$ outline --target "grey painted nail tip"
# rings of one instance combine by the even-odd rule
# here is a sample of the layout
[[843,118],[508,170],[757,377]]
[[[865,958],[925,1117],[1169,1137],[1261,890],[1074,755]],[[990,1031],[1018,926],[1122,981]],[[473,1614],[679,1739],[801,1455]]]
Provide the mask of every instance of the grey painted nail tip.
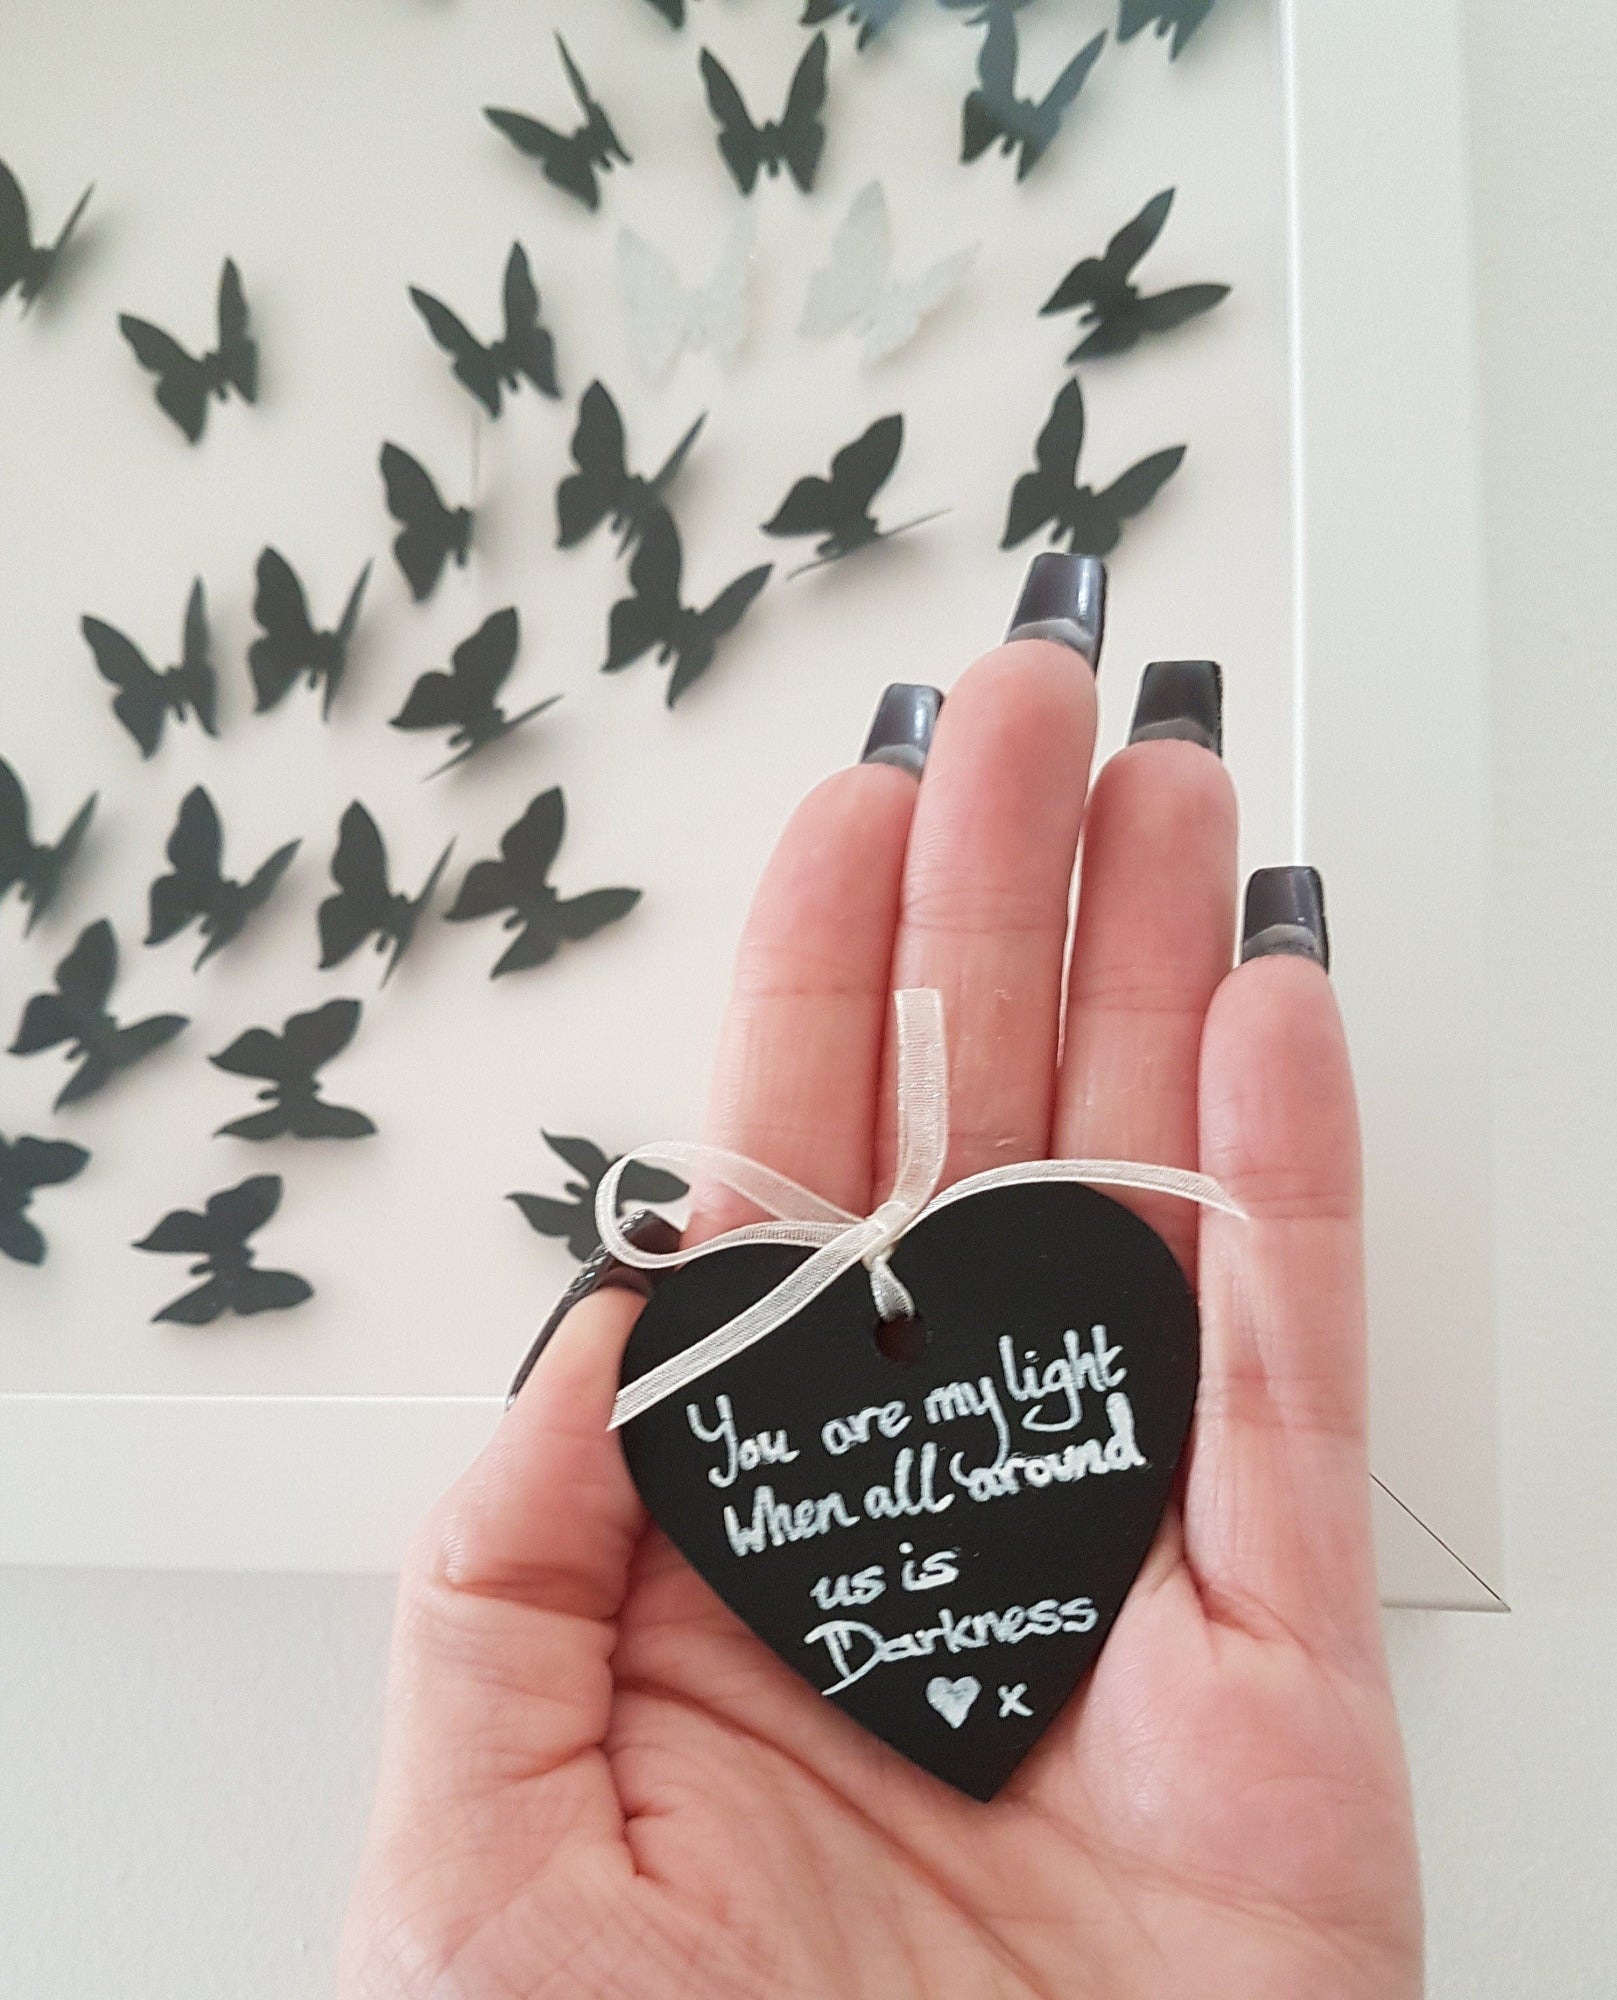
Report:
[[1307,958],[1327,969],[1327,959],[1320,939],[1310,928],[1301,924],[1274,924],[1242,943],[1241,963],[1269,956],[1294,956]]
[[1132,730],[1128,740],[1130,744],[1153,741],[1178,740],[1190,742],[1211,751],[1216,755],[1221,755],[1221,747],[1216,735],[1189,717],[1140,725]]
[[1080,654],[1091,666],[1095,666],[1099,650],[1099,636],[1070,618],[1052,618],[1025,622],[1011,626],[1006,635],[1006,643],[1024,640],[1046,640],[1062,645]]
[[861,762],[887,764],[904,770],[917,779],[921,776],[944,697],[938,689],[924,684],[895,683],[884,689],[861,754]]
[[1033,558],[1025,577],[1006,635],[1008,640],[1041,639],[1060,644],[1079,654],[1092,669],[1097,669],[1104,635],[1107,577],[1104,563],[1097,557],[1045,550]]

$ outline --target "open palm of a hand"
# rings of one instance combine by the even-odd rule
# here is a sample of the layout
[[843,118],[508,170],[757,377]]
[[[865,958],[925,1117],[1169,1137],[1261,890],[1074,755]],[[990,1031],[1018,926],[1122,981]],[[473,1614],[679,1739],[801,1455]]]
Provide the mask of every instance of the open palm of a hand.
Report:
[[[812,1693],[736,1620],[645,1518],[607,1421],[635,1301],[604,1291],[574,1309],[486,1452],[428,1523],[403,1582],[378,1811],[343,1947],[346,1994],[468,2000],[577,1996],[927,2000],[1407,1995],[1418,1991],[1420,1916],[1406,1780],[1381,1649],[1369,1555],[1356,1125],[1330,985],[1316,966],[1282,957],[1229,971],[1234,899],[1234,799],[1219,761],[1187,742],[1142,742],[1110,762],[1084,799],[1094,733],[1094,685],[1075,654],[1026,640],[981,661],[949,697],[922,781],[870,764],[837,775],[799,808],[765,876],[743,943],[715,1086],[710,1135],[862,1210],[884,1191],[891,1164],[889,994],[899,984],[942,989],[951,1043],[951,1180],[1006,1159],[1087,1153],[1203,1167],[1247,1207],[1247,1222],[1138,1201],[1199,1281],[1204,1353],[1198,1412],[1178,1497],[1092,1673],[999,1799],[977,1805],[913,1768]],[[1064,995],[1069,887],[1083,826],[1082,888]]]

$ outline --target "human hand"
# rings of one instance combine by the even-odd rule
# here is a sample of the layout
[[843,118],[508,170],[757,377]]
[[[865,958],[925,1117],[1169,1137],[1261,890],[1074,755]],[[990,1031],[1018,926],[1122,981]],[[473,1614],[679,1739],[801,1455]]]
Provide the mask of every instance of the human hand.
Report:
[[[822,783],[795,813],[764,876],[742,941],[714,1084],[708,1134],[863,1214],[885,1193],[892,1167],[891,991],[905,985],[943,991],[951,1062],[950,1181],[1013,1159],[1083,1154],[1201,1167],[1237,1197],[1247,1222],[1131,1195],[1199,1285],[1203,1351],[1198,1407],[1177,1496],[1092,1672],[998,1799],[974,1804],[910,1765],[816,1695],[743,1627],[646,1518],[607,1422],[636,1300],[600,1290],[569,1314],[485,1452],[426,1524],[401,1582],[380,1795],[341,1953],[347,2000],[618,1996],[625,2000],[977,2000],[1407,1997],[1420,1991],[1420,1907],[1407,1783],[1383,1656],[1370,1553],[1358,1138],[1345,1046],[1302,871],[1274,871],[1248,900],[1250,962],[1233,971],[1236,801],[1222,764],[1185,724],[1194,696],[1216,727],[1216,682],[1206,673],[1151,675],[1133,743],[1086,785],[1095,734],[1095,680],[1074,646],[1040,636],[1007,643],[962,676],[925,747],[927,702],[900,693],[884,712],[911,717],[920,784],[894,747]],[[1018,622],[1073,594],[1081,566],[1044,557]],[[1081,890],[1064,1019],[1062,971],[1080,823]],[[736,1218],[705,1207],[704,1234]]]

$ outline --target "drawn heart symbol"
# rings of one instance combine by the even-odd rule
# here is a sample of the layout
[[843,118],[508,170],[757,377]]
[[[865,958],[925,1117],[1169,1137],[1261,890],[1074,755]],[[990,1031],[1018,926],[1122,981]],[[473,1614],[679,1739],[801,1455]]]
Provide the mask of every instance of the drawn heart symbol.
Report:
[[925,1692],[927,1701],[954,1730],[960,1728],[981,1691],[981,1684],[975,1677],[967,1675],[952,1681],[937,1675],[927,1683]]
[[[901,1363],[880,1350],[869,1276],[857,1266],[763,1340],[623,1426],[626,1461],[651,1514],[710,1586],[808,1684],[913,1761],[974,1798],[991,1799],[1060,1710],[1110,1632],[1167,1505],[1194,1406],[1199,1360],[1196,1303],[1167,1245],[1128,1209],[1085,1186],[1051,1183],[1000,1187],[930,1212],[895,1245],[890,1267],[914,1299],[927,1341],[918,1359]],[[625,1385],[718,1327],[777,1285],[807,1253],[775,1244],[723,1248],[674,1272],[655,1290],[628,1343],[622,1378]],[[933,1694],[969,1682],[1001,1696],[953,1715]]]

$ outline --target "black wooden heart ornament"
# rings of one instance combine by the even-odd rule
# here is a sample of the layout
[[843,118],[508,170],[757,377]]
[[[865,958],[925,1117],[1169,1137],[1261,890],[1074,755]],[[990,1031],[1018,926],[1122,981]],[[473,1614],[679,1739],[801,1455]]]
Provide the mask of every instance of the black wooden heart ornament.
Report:
[[[1198,1317],[1192,1293],[1165,1242],[1119,1202],[1070,1180],[1001,1185],[928,1210],[895,1242],[889,1263],[916,1306],[916,1358],[889,1358],[867,1269],[856,1263],[771,1333],[623,1424],[626,1461],[652,1515],[713,1589],[807,1684],[917,1764],[973,1798],[992,1799],[1060,1710],[1105,1641],[1158,1528],[1187,1436],[1198,1382]],[[790,1245],[745,1242],[690,1262],[661,1281],[633,1331],[622,1368],[625,1387],[754,1305],[810,1254]]]

